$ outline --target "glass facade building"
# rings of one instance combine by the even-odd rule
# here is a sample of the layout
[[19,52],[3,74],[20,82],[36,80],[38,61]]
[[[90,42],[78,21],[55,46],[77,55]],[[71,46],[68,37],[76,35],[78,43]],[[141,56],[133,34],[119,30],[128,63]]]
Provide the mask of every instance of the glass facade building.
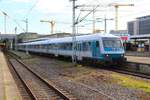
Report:
[[128,33],[131,35],[137,35],[150,34],[150,16],[145,16],[141,17],[136,18],[136,20],[134,21],[128,22],[128,25],[127,23],[128,26],[127,25],[128,28]]

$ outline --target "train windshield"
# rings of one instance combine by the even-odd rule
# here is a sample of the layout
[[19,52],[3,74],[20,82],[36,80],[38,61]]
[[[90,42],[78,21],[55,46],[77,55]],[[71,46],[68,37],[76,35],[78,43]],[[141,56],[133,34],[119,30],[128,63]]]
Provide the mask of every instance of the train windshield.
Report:
[[103,46],[106,48],[123,48],[122,44],[120,39],[116,38],[103,38]]

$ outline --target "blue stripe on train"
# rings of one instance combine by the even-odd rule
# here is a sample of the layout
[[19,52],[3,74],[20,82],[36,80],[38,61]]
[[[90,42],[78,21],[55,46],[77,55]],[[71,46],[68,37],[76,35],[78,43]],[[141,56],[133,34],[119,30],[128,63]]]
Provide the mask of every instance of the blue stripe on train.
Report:
[[106,57],[107,54],[100,54],[99,57],[92,57],[99,60],[100,61],[105,61],[109,59],[109,60],[114,61],[120,60],[122,58],[122,54],[108,54],[108,57],[107,55]]
[[104,47],[104,50],[107,51],[122,51],[124,49],[120,48],[114,48],[108,47]]

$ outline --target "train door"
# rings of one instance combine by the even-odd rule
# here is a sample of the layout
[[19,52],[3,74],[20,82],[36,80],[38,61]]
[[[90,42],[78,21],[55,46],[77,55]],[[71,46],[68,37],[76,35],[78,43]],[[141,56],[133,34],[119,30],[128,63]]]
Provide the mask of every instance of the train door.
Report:
[[100,53],[100,45],[99,41],[93,41],[92,44],[92,55],[94,58],[99,57]]

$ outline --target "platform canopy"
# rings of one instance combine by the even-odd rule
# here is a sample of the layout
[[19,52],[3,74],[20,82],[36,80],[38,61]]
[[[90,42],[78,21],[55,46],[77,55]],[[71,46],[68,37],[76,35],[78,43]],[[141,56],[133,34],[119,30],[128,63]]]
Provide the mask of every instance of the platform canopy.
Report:
[[146,34],[142,35],[132,35],[131,34],[130,39],[150,39],[150,34]]

